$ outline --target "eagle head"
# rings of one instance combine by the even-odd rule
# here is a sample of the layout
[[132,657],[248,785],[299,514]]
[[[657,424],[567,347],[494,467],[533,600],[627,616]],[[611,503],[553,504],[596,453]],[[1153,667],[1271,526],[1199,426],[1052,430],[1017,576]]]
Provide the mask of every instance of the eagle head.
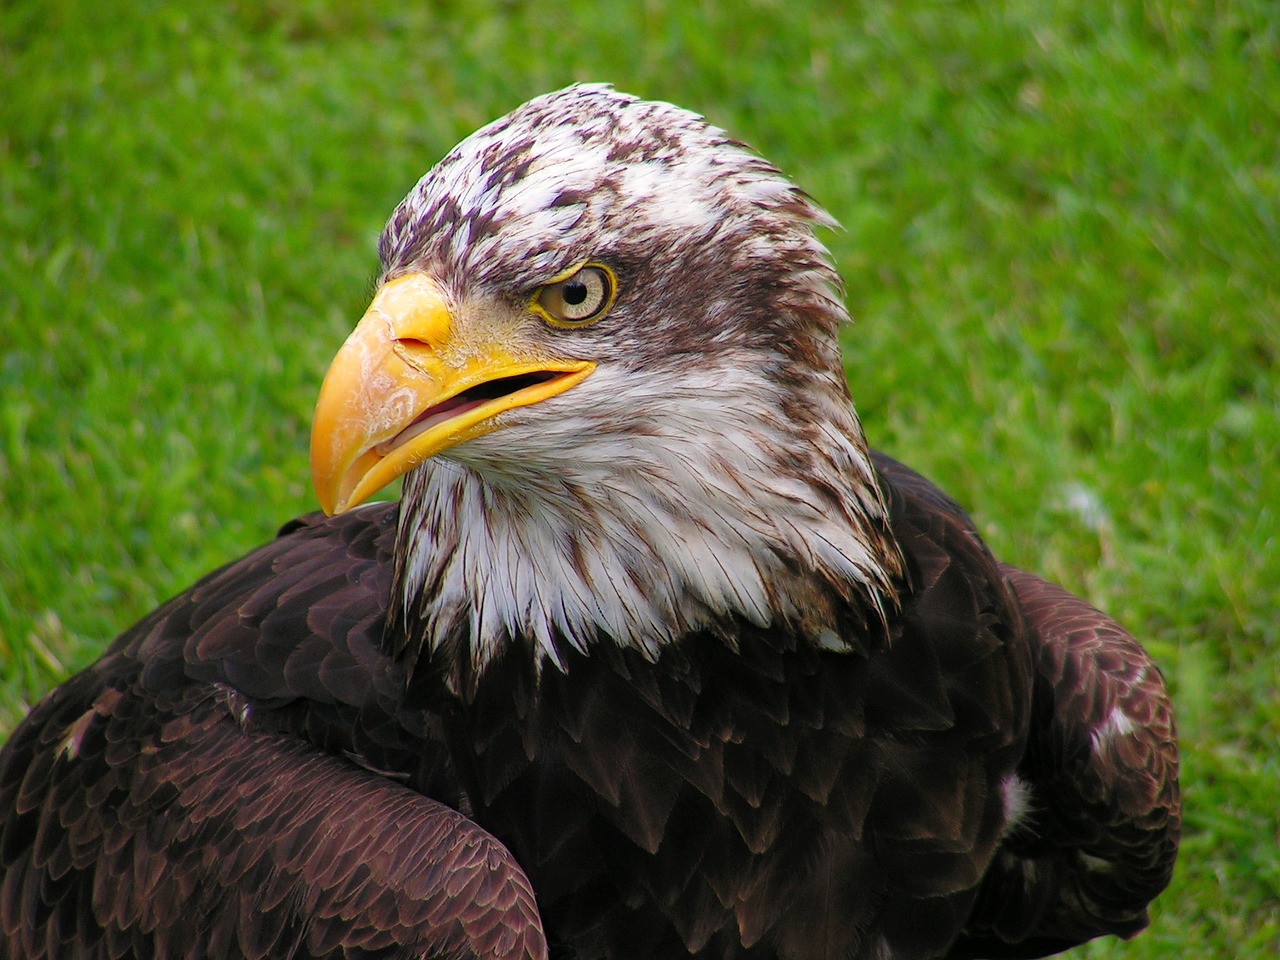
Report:
[[785,621],[814,643],[842,649],[841,610],[856,609],[876,620],[892,602],[901,561],[887,529],[883,500],[843,375],[836,330],[846,318],[838,275],[813,229],[833,221],[773,166],[693,113],[595,85],[579,85],[536,98],[467,137],[422,178],[392,214],[380,241],[382,280],[370,308],[337,355],[321,390],[312,438],[313,475],[321,504],[330,513],[349,509],[404,474],[396,601],[408,631],[427,645],[460,641],[477,667],[515,641],[562,667],[564,650],[605,642],[631,645],[656,658],[666,644],[691,632]]

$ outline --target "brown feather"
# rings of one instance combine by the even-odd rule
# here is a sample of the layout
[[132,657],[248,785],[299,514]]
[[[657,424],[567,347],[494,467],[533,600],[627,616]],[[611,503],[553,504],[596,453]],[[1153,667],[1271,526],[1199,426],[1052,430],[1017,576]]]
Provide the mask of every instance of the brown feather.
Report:
[[[10,956],[101,956],[119,950],[157,956],[280,956],[288,943],[319,952],[423,939],[539,956],[539,919],[524,875],[489,832],[507,843],[531,872],[550,931],[584,956],[635,956],[643,949],[686,949],[716,954],[768,942],[779,957],[870,952],[873,938],[902,955],[930,955],[946,947],[939,910],[964,921],[977,879],[991,865],[956,956],[1030,956],[1108,931],[1129,935],[1145,922],[1144,904],[1167,880],[1178,824],[1173,726],[1157,671],[1115,624],[1055,587],[1008,567],[1036,656],[1035,738],[1021,756],[1030,675],[1010,671],[1004,650],[1021,641],[1021,617],[963,513],[914,474],[882,458],[880,465],[910,582],[888,646],[868,658],[778,647],[741,624],[732,650],[716,638],[694,638],[654,665],[614,648],[545,676],[524,713],[499,724],[492,705],[486,721],[453,720],[447,751],[439,721],[407,707],[400,673],[380,645],[395,511],[386,507],[334,521],[304,520],[271,545],[199,583],[120,638],[101,662],[42,702],[5,747],[0,764],[0,920]],[[1034,787],[1034,821],[995,849],[1000,836],[999,769],[1015,764]],[[1096,752],[1089,738],[1118,706],[1141,733]],[[486,830],[405,786],[471,810]],[[1082,869],[1079,852],[1116,862],[1109,874]],[[1019,863],[1045,863],[1028,886]]]
[[[440,781],[440,745],[413,737],[407,723],[396,721],[397,670],[378,650],[395,508],[383,508],[321,525],[309,520],[256,553],[212,575],[122,636],[98,664],[68,682],[32,712],[0,754],[0,956],[17,958],[130,956],[164,958],[323,956],[396,950],[397,955],[543,957],[545,949],[533,894],[522,871],[491,835],[452,809],[308,742],[309,732],[335,744],[373,747],[358,757],[367,767],[393,759],[406,780]],[[341,703],[343,731],[325,731],[325,709]],[[321,622],[314,616],[315,596],[323,595],[337,614]],[[159,675],[183,680],[156,689],[147,680]],[[304,634],[295,625],[305,621],[328,632]]]
[[[777,647],[743,624],[732,651],[716,638],[694,639],[654,665],[615,649],[545,676],[522,722],[538,732],[532,741],[507,723],[452,721],[448,752],[437,719],[406,709],[400,673],[380,647],[394,510],[385,507],[334,521],[307,520],[267,547],[203,581],[122,636],[101,661],[41,703],[0,754],[0,920],[9,955],[97,957],[120,950],[153,956],[281,956],[287,943],[319,952],[430,940],[536,957],[542,948],[531,888],[491,831],[530,869],[550,930],[585,956],[629,956],[663,944],[715,954],[767,941],[778,956],[822,956],[872,950],[871,932],[903,956],[944,950],[938,910],[964,920],[978,879],[992,864],[956,956],[1029,956],[1107,931],[1130,935],[1145,922],[1144,903],[1167,882],[1178,823],[1173,725],[1157,671],[1115,623],[1051,585],[1008,567],[1036,656],[1035,737],[1021,755],[1031,676],[1011,670],[1004,650],[1021,641],[1021,617],[963,514],[908,470],[881,460],[896,534],[903,547],[910,584],[888,646],[868,658]],[[996,850],[1002,817],[996,771],[1015,764],[1034,787],[1035,819]],[[1093,751],[1090,737],[1119,706],[1139,732]],[[404,786],[473,810],[487,830]],[[1081,868],[1079,852],[1115,862],[1107,874]],[[1042,863],[1034,885],[1011,863]],[[683,691],[664,715],[662,689]]]
[[[956,957],[1033,957],[1055,952],[1103,931],[1129,938],[1147,926],[1147,903],[1170,882],[1181,823],[1176,732],[1170,702],[1159,670],[1128,632],[1094,607],[1030,573],[1004,566],[1028,621],[1036,655],[1037,707],[1032,739],[1020,770],[1034,789],[1032,819],[1006,841],[1007,850],[989,872],[965,942],[957,946]],[[1115,727],[1117,715],[1128,719],[1123,729]]]

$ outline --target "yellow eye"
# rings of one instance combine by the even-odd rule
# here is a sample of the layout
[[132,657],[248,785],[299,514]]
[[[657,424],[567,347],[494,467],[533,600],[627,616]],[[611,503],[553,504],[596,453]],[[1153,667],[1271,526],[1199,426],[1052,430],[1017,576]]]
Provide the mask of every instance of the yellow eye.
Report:
[[611,305],[615,294],[615,284],[613,274],[605,267],[593,263],[580,268],[570,275],[541,288],[536,297],[536,303],[552,321],[572,325],[581,325],[596,320],[606,312]]

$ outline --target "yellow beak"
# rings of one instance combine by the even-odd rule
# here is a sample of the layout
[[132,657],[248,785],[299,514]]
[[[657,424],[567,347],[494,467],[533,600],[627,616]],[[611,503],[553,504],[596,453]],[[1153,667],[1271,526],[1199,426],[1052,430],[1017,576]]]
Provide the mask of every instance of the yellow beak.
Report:
[[415,272],[385,283],[353,332],[338,352],[323,381],[313,421],[311,451],[313,482],[322,508],[331,515],[354,507],[418,464],[440,452],[497,428],[496,418],[505,411],[536,403],[565,391],[585,379],[596,366],[591,361],[566,361],[514,356],[506,346],[476,334],[461,338],[454,329],[454,319],[438,285],[427,275]]

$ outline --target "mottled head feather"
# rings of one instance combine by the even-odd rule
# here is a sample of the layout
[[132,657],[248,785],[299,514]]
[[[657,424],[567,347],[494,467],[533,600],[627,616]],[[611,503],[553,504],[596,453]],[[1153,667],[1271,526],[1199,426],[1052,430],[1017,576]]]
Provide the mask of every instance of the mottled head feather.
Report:
[[[668,292],[672,299],[649,307],[662,328],[645,335],[652,340],[715,338],[717,343],[789,343],[801,331],[788,324],[782,309],[815,302],[822,307],[809,318],[834,337],[834,325],[845,318],[840,282],[826,250],[813,234],[814,226],[835,226],[834,221],[772,165],[697,115],[667,103],[644,101],[602,85],[577,85],[533,99],[466,138],[414,187],[390,218],[379,246],[386,276],[426,267],[446,285],[510,296],[512,291],[533,289],[569,265],[593,258],[607,260],[645,297]],[[737,306],[748,296],[774,308],[743,317]],[[649,281],[655,270],[686,282],[658,285]]]

